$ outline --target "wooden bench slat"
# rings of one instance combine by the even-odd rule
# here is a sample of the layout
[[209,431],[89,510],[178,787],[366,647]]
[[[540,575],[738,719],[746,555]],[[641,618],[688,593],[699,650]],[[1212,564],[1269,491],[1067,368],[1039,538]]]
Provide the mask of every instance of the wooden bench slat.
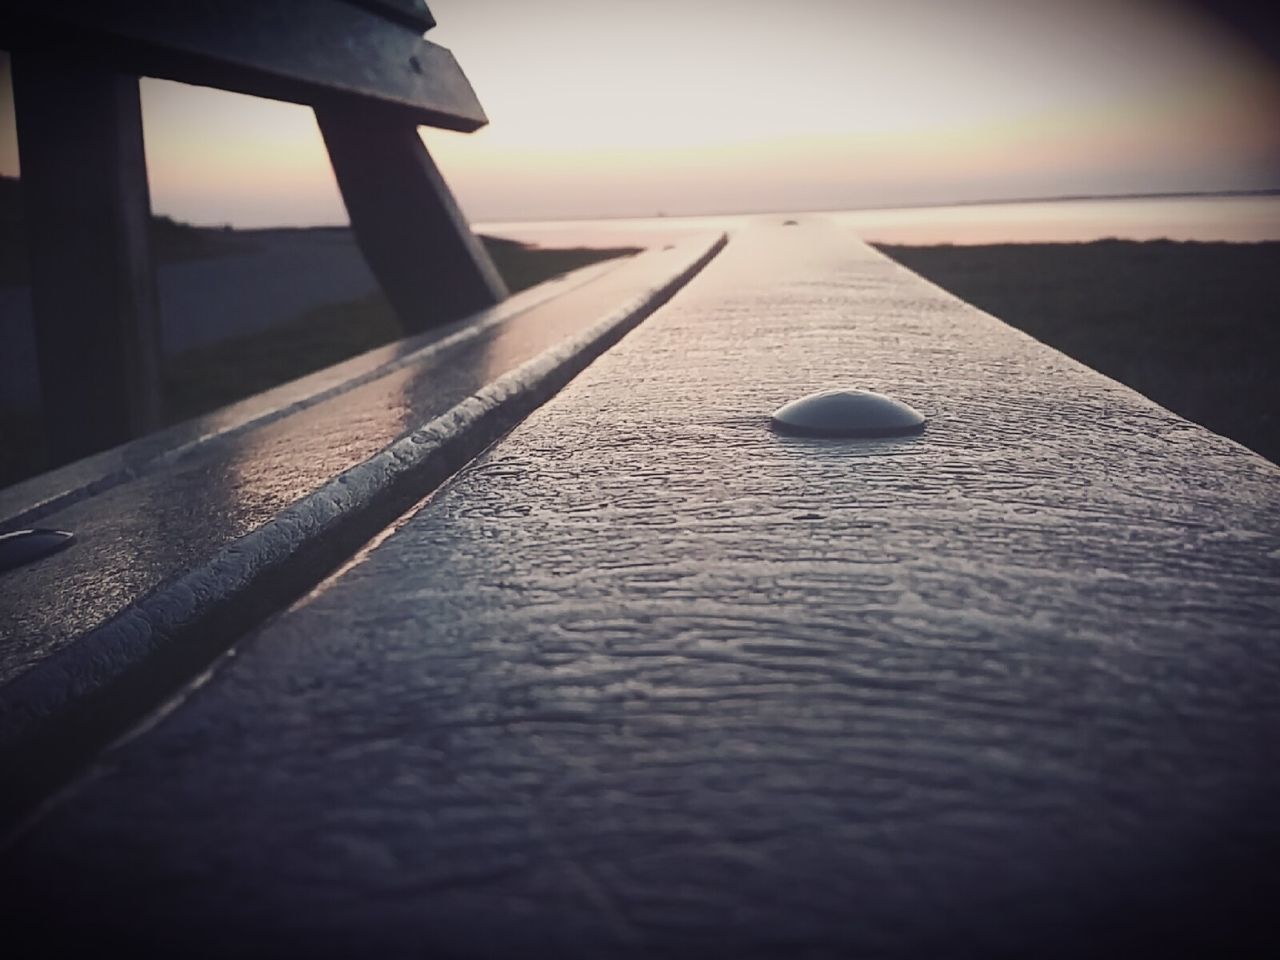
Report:
[[82,495],[39,517],[39,525],[75,531],[75,548],[3,574],[0,646],[0,836],[15,810],[49,786],[44,776],[62,777],[88,757],[77,752],[137,719],[205,667],[207,659],[292,593],[312,587],[328,570],[506,431],[662,304],[720,249],[720,238],[705,236],[621,261],[591,267],[525,291],[447,332],[395,344],[250,400],[178,430],[133,442],[116,452],[115,465],[131,465],[132,477],[100,476]]
[[[12,847],[7,865],[23,897],[45,896],[54,919],[97,910],[171,951],[224,953],[278,934],[280,954],[516,956],[526,943],[553,957],[1255,956],[1220,946],[1259,921],[1274,931],[1280,630],[1280,470],[918,279],[836,227],[782,225],[741,228],[721,254],[666,305],[320,589],[266,624],[177,708],[114,752]],[[893,393],[931,418],[920,437],[858,441],[787,437],[769,431],[769,411],[818,385],[856,384]]]
[[129,4],[92,3],[87,0],[65,0],[53,7],[36,0],[12,0],[0,14],[0,44],[12,50],[30,49],[65,62],[96,63],[122,72],[162,78],[309,105],[350,98],[378,104],[412,122],[468,132],[488,121],[467,79],[448,50],[423,40],[418,33],[348,0],[194,0],[180,4],[143,0]]

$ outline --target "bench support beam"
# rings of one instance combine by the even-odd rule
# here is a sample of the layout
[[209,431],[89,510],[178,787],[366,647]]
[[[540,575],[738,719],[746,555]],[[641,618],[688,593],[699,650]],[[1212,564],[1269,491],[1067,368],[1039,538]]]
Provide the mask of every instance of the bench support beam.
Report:
[[415,333],[498,302],[507,297],[507,290],[483,246],[473,235],[467,221],[412,123],[364,107],[325,103],[314,109],[350,219],[352,230],[369,265],[408,333]]
[[50,458],[55,465],[121,443],[157,427],[160,421],[160,329],[148,230],[150,209],[137,78],[17,51],[11,59],[40,381]]

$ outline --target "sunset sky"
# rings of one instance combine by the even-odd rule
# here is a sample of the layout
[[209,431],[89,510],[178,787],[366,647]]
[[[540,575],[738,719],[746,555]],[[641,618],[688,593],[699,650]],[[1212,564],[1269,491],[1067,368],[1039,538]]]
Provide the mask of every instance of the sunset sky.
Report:
[[[823,209],[1070,194],[1242,189],[1280,187],[1280,71],[1217,24],[1185,8],[1156,0],[788,0],[431,0],[439,25],[428,38],[453,50],[490,116],[491,126],[471,136],[426,130],[424,137],[473,220],[495,220]],[[142,88],[153,207],[185,220],[242,225],[339,223],[346,218],[309,110],[148,79]],[[0,97],[0,173],[18,172],[8,89]]]

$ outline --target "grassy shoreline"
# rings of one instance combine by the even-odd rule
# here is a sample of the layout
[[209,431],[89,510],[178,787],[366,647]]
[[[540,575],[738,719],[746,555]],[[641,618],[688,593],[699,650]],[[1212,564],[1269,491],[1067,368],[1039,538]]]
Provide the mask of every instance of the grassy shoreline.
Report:
[[954,294],[1099,371],[1130,386],[1179,415],[1244,444],[1275,462],[1280,462],[1280,248],[1280,242],[1237,243],[1182,241],[1132,241],[1110,239],[1091,242],[916,246],[876,244],[884,253]]

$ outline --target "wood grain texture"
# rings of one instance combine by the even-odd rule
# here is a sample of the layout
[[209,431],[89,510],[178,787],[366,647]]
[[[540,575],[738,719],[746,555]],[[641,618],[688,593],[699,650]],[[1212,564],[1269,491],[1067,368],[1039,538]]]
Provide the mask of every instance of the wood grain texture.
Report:
[[618,266],[617,262],[608,261],[581,268],[547,283],[521,291],[489,309],[415,336],[396,341],[205,415],[181,422],[127,444],[0,489],[0,532],[34,526],[57,511],[148,474],[163,472],[169,464],[207,443],[241,435],[401,369],[422,362],[425,356],[471,339],[521,313],[565,293]]
[[[1280,471],[1256,455],[1185,421],[925,283],[836,228],[745,230],[692,284],[351,567],[239,646],[237,656],[150,730],[103,758],[94,775],[23,837],[3,865],[28,894],[94,928],[210,948],[456,956],[1119,956],[1227,947],[1271,906],[1280,838],[1280,647]],[[930,417],[919,438],[836,442],[781,437],[767,430],[768,411],[812,389],[847,383],[896,395]]]
[[246,630],[287,604],[550,396],[690,279],[720,248],[722,240],[708,236],[617,264],[575,285],[561,282],[561,294],[516,313],[476,317],[472,335],[453,336],[291,405],[278,416],[264,416],[163,458],[161,469],[147,469],[141,444],[137,473],[51,514],[45,523],[77,531],[75,549],[6,573],[0,580],[0,742],[0,829],[86,762],[92,754],[183,686]]

